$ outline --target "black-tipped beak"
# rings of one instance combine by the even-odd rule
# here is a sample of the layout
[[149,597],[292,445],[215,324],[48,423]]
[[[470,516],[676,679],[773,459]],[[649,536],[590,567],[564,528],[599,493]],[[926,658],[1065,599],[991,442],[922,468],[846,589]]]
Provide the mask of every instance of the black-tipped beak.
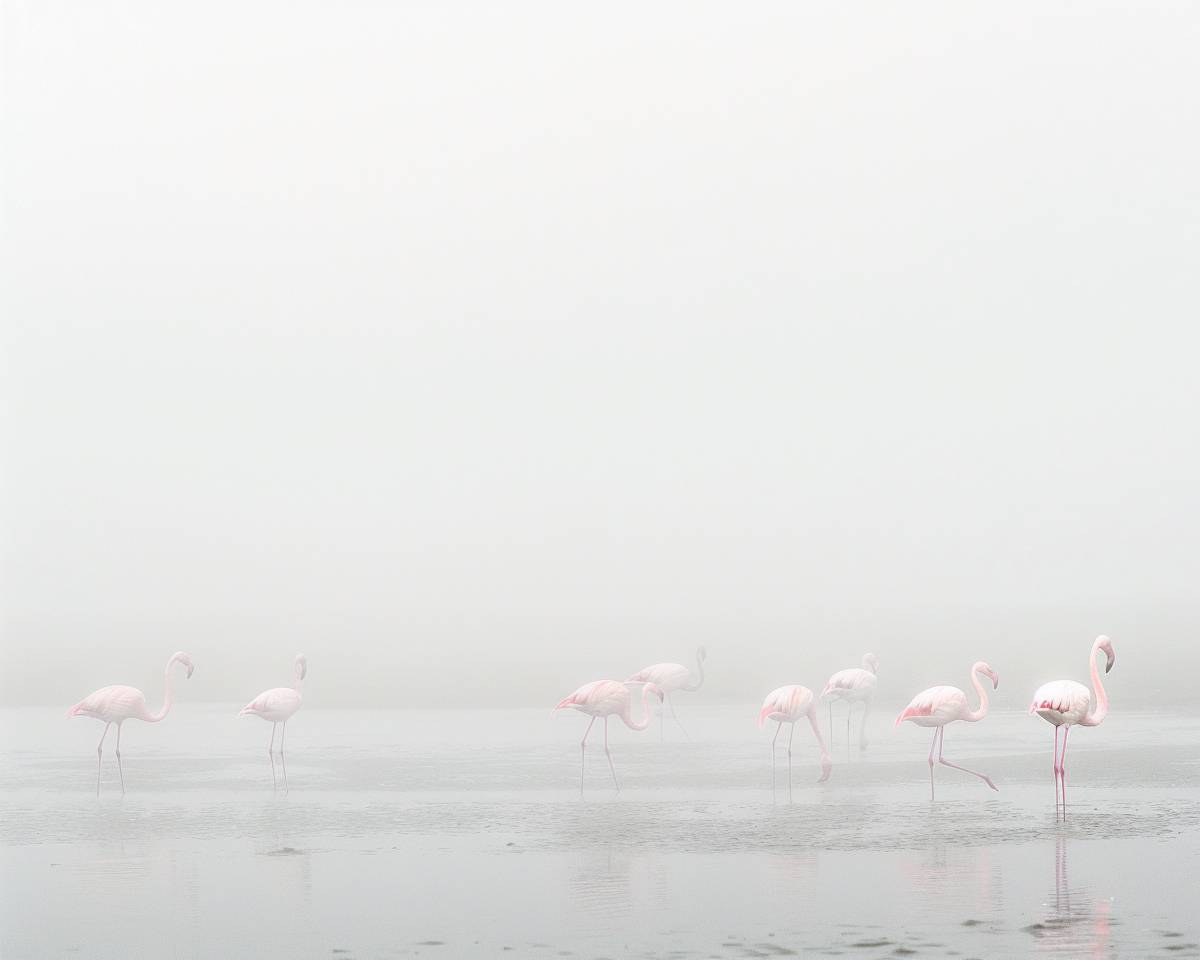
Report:
[[194,666],[189,664],[187,670],[187,678],[190,679],[194,671]]
[[1115,662],[1115,658],[1107,660],[1105,672],[1106,674],[1110,672]]
[[993,679],[994,689],[995,690],[997,690],[999,684],[998,677],[997,677]]

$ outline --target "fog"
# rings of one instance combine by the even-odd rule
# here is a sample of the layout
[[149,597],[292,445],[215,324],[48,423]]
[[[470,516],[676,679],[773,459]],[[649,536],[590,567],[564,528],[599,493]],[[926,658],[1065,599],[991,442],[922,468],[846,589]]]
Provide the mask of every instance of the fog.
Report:
[[3,579],[0,702],[70,704],[103,683],[134,682],[156,701],[167,656],[187,649],[198,669],[176,700],[242,700],[289,677],[294,653],[309,655],[309,705],[550,705],[581,682],[708,649],[706,701],[754,703],[780,682],[817,684],[870,649],[879,655],[882,706],[938,680],[965,685],[971,661],[985,658],[1001,673],[1000,705],[1021,708],[1037,680],[1085,676],[1088,644],[1105,631],[1117,646],[1109,697],[1140,706],[1186,699],[1199,663],[1200,452],[1197,448],[1200,13],[1181,4],[884,5],[791,4],[511,5],[208,3],[189,8],[136,3],[6,3],[4,61]]

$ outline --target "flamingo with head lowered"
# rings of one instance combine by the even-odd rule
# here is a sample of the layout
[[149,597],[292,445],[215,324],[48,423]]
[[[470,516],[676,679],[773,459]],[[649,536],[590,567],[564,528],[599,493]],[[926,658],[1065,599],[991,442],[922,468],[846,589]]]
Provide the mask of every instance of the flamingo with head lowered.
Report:
[[84,716],[96,719],[106,723],[97,747],[97,773],[96,794],[100,794],[102,746],[111,725],[115,723],[117,727],[115,752],[121,785],[122,795],[126,794],[121,761],[120,743],[122,724],[129,719],[137,719],[151,723],[157,723],[165,718],[172,704],[172,697],[170,673],[172,665],[178,663],[186,667],[186,674],[189,679],[195,667],[190,656],[182,652],[176,652],[167,662],[164,672],[164,700],[158,712],[150,712],[146,704],[145,695],[138,689],[130,686],[116,685],[98,689],[70,708],[67,713],[67,717]]
[[895,726],[907,720],[918,726],[936,728],[928,759],[932,800],[934,796],[934,750],[937,749],[938,763],[976,776],[994,790],[999,790],[988,776],[945,760],[942,755],[945,725],[957,720],[977,722],[987,715],[988,701],[986,690],[979,680],[980,673],[992,680],[994,690],[998,687],[998,675],[986,662],[978,661],[971,667],[971,680],[978,694],[979,706],[974,710],[969,709],[966,695],[961,689],[950,686],[937,686],[929,688],[916,695],[905,709],[898,715]]
[[282,766],[285,797],[288,792],[284,746],[287,722],[301,706],[301,685],[307,673],[307,662],[304,655],[298,654],[294,662],[294,678],[292,686],[272,688],[261,693],[240,711],[239,716],[257,716],[272,723],[272,733],[268,749],[273,779],[273,789],[277,790],[273,749],[276,727],[281,723],[279,758]]
[[650,710],[647,700],[652,694],[662,700],[663,694],[655,684],[646,682],[642,691],[642,720],[634,721],[632,715],[632,697],[628,686],[621,681],[609,680],[598,680],[584,685],[562,700],[555,706],[555,710],[571,707],[590,716],[590,721],[580,744],[581,752],[581,768],[580,791],[582,797],[584,782],[584,768],[587,738],[597,718],[604,718],[604,748],[616,790],[620,793],[620,786],[617,779],[608,742],[608,718],[616,714],[630,729],[637,731],[645,730],[650,724]]
[[[665,706],[686,737],[690,738],[675,712],[670,696],[675,691],[693,692],[700,689],[704,680],[704,662],[706,658],[706,648],[700,645],[696,652],[697,669],[694,683],[689,668],[680,663],[662,663],[649,666],[628,677],[627,683],[650,683],[658,688]],[[664,738],[665,715],[660,711],[660,743]]]
[[772,741],[772,789],[774,794],[776,773],[776,742],[784,722],[790,725],[789,739],[787,744],[789,796],[791,792],[792,742],[796,721],[803,716],[808,719],[818,745],[821,771],[818,782],[829,780],[832,764],[819,728],[816,712],[816,699],[809,688],[794,684],[780,687],[768,694],[763,703],[758,718],[758,725],[761,729],[765,720],[778,721],[778,726]]
[[866,722],[877,685],[878,660],[873,653],[867,653],[863,656],[861,668],[852,668],[838,671],[830,677],[822,691],[820,697],[829,703],[829,737],[832,744],[833,700],[841,700],[848,703],[847,718],[847,747],[849,750],[851,717],[854,704],[860,702],[864,705],[860,726],[860,737],[859,750],[865,750],[867,746],[866,733]]
[[[1066,806],[1065,783],[1065,759],[1067,736],[1071,725],[1098,726],[1108,713],[1108,699],[1096,665],[1097,655],[1102,652],[1106,655],[1106,675],[1115,664],[1115,654],[1111,639],[1101,634],[1092,644],[1089,661],[1091,679],[1095,694],[1094,703],[1091,692],[1083,684],[1070,680],[1053,681],[1042,685],[1035,691],[1029,713],[1035,713],[1054,725],[1055,733],[1053,766],[1056,792],[1056,810],[1059,804],[1061,783],[1061,803],[1064,814]],[[1063,727],[1061,755],[1058,743],[1058,731]]]

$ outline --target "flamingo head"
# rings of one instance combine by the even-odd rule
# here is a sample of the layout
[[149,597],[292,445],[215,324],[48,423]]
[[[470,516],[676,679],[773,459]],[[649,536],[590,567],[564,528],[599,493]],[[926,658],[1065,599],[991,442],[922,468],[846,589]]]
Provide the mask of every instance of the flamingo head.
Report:
[[646,683],[643,688],[643,701],[648,693],[652,693],[659,699],[660,703],[664,701],[664,693],[655,683]]
[[696,657],[699,662],[702,662],[706,660],[707,654],[706,647],[702,645],[697,648]]
[[307,671],[307,658],[302,654],[298,654],[295,659],[294,668],[294,672],[298,680],[305,679]]
[[993,684],[993,689],[998,689],[999,678],[997,672],[986,663],[980,662],[977,666],[977,671],[991,680]]
[[877,657],[872,653],[866,653],[863,658],[863,662],[864,668],[868,670],[873,674],[877,674],[879,662]]
[[194,671],[194,664],[192,658],[187,654],[183,652],[176,652],[172,657],[168,666],[172,663],[179,663],[185,666],[186,670],[186,677],[190,679]]
[[1107,657],[1105,671],[1106,675],[1111,670],[1115,662],[1115,654],[1112,642],[1109,637],[1102,635],[1096,639],[1095,645],[1096,649],[1104,652]]

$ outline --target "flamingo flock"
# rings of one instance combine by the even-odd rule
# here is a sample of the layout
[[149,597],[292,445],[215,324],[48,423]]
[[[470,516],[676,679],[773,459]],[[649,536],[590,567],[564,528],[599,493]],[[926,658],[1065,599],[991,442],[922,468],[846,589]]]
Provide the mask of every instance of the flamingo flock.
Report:
[[[671,693],[699,690],[704,682],[705,647],[696,650],[696,674],[680,663],[657,663],[629,676],[627,680],[602,679],[586,683],[556,703],[555,711],[571,708],[591,718],[580,742],[580,794],[585,786],[587,742],[597,719],[604,720],[604,751],[615,791],[621,790],[609,742],[608,720],[615,715],[633,732],[649,728],[656,699],[660,718],[660,739],[664,739],[665,711],[688,736],[675,711]],[[786,684],[768,693],[756,717],[760,729],[768,720],[777,724],[771,742],[773,793],[776,787],[777,745],[784,724],[789,725],[787,752],[789,795],[792,783],[792,745],[797,721],[806,718],[817,744],[820,769],[819,783],[830,779],[833,764],[818,719],[817,704],[824,701],[829,707],[828,741],[832,744],[833,703],[840,700],[847,705],[847,750],[850,746],[851,715],[855,704],[862,704],[859,734],[859,751],[867,748],[866,723],[877,688],[879,661],[871,652],[862,657],[862,666],[838,671],[829,678],[819,694],[800,684]],[[1053,763],[1056,811],[1066,809],[1066,743],[1071,726],[1098,726],[1108,714],[1108,699],[1097,664],[1098,655],[1104,654],[1106,675],[1116,662],[1112,641],[1102,634],[1092,644],[1089,657],[1091,688],[1072,680],[1055,680],[1037,687],[1028,710],[1054,726]],[[999,674],[983,660],[973,663],[969,673],[975,706],[963,688],[947,685],[932,686],[915,695],[895,719],[895,728],[905,723],[934,730],[928,758],[931,802],[935,800],[935,766],[946,766],[977,778],[994,792],[1000,789],[989,776],[944,758],[945,727],[956,721],[975,724],[987,717],[990,693],[980,677],[989,681],[993,693],[999,689]],[[96,795],[101,795],[103,744],[113,723],[117,726],[115,754],[122,795],[126,794],[120,747],[123,722],[132,718],[155,724],[165,719],[172,705],[171,668],[179,664],[190,679],[196,667],[190,655],[178,651],[166,662],[162,706],[150,712],[143,693],[132,686],[101,687],[68,709],[67,717],[86,716],[105,724],[97,748]],[[302,705],[301,686],[307,674],[307,659],[301,654],[294,657],[292,685],[264,690],[241,710],[239,716],[255,716],[273,724],[268,748],[274,789],[278,792],[273,747],[277,729],[280,734],[279,751],[284,795],[289,794],[284,749],[287,722]],[[640,687],[639,719],[634,719],[634,687]]]

